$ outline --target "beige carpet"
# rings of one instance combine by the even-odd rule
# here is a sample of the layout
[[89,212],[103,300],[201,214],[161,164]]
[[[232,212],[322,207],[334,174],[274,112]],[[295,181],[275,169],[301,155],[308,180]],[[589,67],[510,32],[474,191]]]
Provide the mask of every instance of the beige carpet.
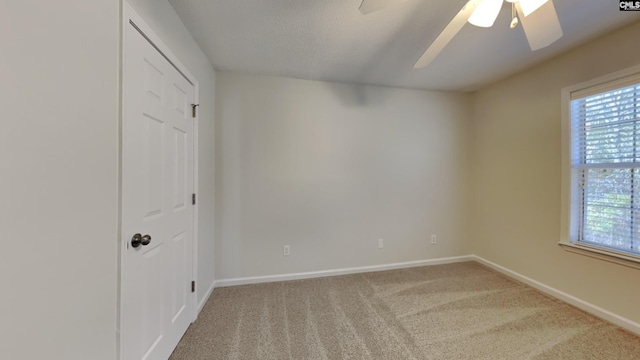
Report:
[[536,291],[474,262],[462,263],[316,279],[222,288],[216,289],[195,323],[191,326],[170,359],[230,359],[475,359],[604,359],[609,360],[640,359],[640,338],[619,328]]

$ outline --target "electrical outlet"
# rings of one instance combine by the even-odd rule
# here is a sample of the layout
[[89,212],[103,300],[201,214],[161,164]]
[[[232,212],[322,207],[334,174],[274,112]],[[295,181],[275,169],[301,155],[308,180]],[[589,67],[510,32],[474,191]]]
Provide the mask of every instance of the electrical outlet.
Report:
[[288,245],[284,245],[283,248],[283,256],[289,256],[290,254],[290,246]]
[[384,239],[378,239],[378,248],[380,249],[384,248]]
[[432,234],[431,237],[431,244],[433,245],[437,244],[437,236],[436,234]]

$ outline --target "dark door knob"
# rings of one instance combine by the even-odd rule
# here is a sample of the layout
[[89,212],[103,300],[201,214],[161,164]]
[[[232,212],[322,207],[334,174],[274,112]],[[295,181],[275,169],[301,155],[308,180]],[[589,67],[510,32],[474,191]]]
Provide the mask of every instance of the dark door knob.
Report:
[[136,233],[132,238],[131,241],[131,245],[133,248],[137,248],[138,247],[142,244],[143,240],[143,238],[141,234],[140,233]]
[[141,240],[141,244],[144,246],[148,245],[151,241],[151,239],[152,239],[150,235],[144,235]]

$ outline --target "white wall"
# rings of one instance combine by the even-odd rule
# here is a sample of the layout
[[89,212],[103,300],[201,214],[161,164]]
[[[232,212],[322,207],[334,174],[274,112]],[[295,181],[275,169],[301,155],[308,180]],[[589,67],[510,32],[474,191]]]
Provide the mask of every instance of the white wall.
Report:
[[[0,282],[3,288],[0,298],[0,359],[15,359],[114,360],[117,355],[118,250],[118,134],[120,2],[103,0],[84,2],[65,0],[50,2],[27,0],[4,3],[0,15],[0,112],[4,127],[0,134],[2,175],[0,179],[0,227],[3,245],[0,254]],[[199,299],[203,299],[214,278],[213,260],[214,256],[214,119],[215,73],[167,2],[135,0],[136,8],[199,80],[201,101],[199,150],[200,154],[199,195]]]
[[636,23],[571,51],[543,64],[482,89],[475,96],[473,131],[471,152],[475,171],[472,184],[473,228],[468,241],[471,252],[531,278],[640,323],[638,303],[640,296],[640,270],[630,268],[567,252],[556,245],[561,238],[561,211],[569,211],[561,208],[561,88],[640,64],[640,49],[633,40],[640,34],[640,23]]
[[198,141],[199,163],[199,172],[198,181],[199,185],[198,200],[199,211],[198,244],[198,284],[197,288],[198,302],[202,302],[213,284],[214,278],[214,178],[214,159],[215,155],[214,140],[215,125],[214,121],[215,107],[215,72],[205,56],[188,32],[179,18],[167,0],[129,0],[130,5],[144,20],[199,81],[199,137]]
[[0,16],[0,114],[2,125],[0,132],[0,234],[2,247],[0,251],[0,359],[112,359],[116,357],[117,253],[118,167],[118,115],[119,1],[107,0],[80,1],[74,0],[45,1],[3,1]]
[[[391,263],[461,255],[464,230],[468,148],[466,142],[470,106],[466,95],[223,73],[217,74],[216,196],[216,277],[222,279],[302,272]],[[439,235],[440,244],[431,246],[429,238],[432,232]],[[284,244],[291,245],[291,255],[284,258],[282,252]],[[377,238],[385,239],[385,249],[377,249]]]
[[[477,93],[470,148],[467,144],[470,115],[469,97],[462,95],[220,73],[215,94],[215,73],[166,0],[130,0],[133,6],[200,82],[199,298],[213,281],[215,264],[218,279],[340,268],[461,255],[464,247],[490,260],[637,321],[638,271],[568,253],[558,248],[560,159],[559,88],[640,63],[640,50],[629,43],[640,30],[638,23]],[[48,2],[24,0],[4,3],[0,16],[0,113],[4,123],[0,136],[0,228],[3,246],[0,252],[0,359],[116,359],[117,259],[119,2],[105,0]],[[474,215],[473,238],[464,232],[470,154],[475,165],[473,192]],[[434,247],[427,243],[429,234],[438,233],[441,242]],[[292,245],[292,256],[284,258],[281,252],[284,244]],[[384,250],[375,249],[378,237],[386,239]]]

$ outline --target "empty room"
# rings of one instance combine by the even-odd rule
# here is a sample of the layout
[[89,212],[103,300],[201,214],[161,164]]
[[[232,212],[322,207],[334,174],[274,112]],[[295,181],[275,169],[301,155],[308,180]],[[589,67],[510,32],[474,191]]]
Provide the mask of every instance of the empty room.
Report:
[[66,0],[54,1],[3,1],[0,17],[1,188],[0,227],[2,231],[0,359],[22,360],[411,359],[640,359],[640,111],[640,1],[605,0]]

